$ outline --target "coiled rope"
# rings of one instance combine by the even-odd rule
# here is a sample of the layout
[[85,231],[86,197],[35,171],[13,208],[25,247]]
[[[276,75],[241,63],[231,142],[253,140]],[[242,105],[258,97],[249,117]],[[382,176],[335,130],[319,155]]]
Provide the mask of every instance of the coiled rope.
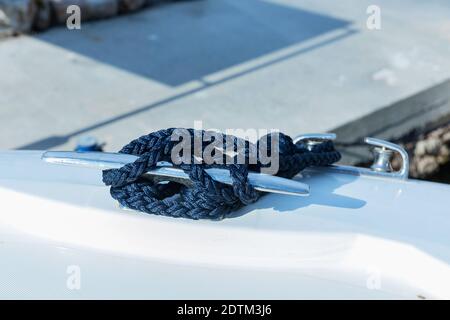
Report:
[[[171,162],[171,156],[172,150],[179,141],[172,141],[171,137],[175,130],[184,130],[188,132],[194,142],[195,137],[203,136],[206,131],[200,130],[171,128],[154,132],[132,141],[118,152],[138,156],[137,160],[118,169],[103,170],[103,181],[107,186],[111,186],[110,191],[112,197],[125,207],[157,215],[195,219],[224,219],[232,212],[245,205],[253,203],[262,195],[248,183],[248,170],[259,172],[268,164],[263,165],[258,157],[256,164],[251,164],[249,157],[251,147],[261,148],[264,142],[270,152],[272,136],[262,137],[255,146],[248,141],[229,135],[222,135],[224,141],[233,141],[233,151],[243,153],[245,164],[238,164],[236,160],[230,162],[230,158],[223,154],[224,159],[223,164],[215,164],[211,165],[194,163],[178,165],[189,175],[192,182],[192,186],[187,186],[173,182],[163,183],[146,179],[143,174],[156,167],[159,161]],[[324,141],[308,149],[306,144],[301,141],[295,144],[289,136],[279,133],[278,137],[279,141],[279,169],[275,175],[290,179],[306,167],[330,165],[340,159],[340,153],[334,149],[332,141]],[[232,186],[226,185],[212,179],[205,170],[211,167],[228,169],[233,182]],[[202,143],[202,152],[205,148],[207,143]],[[193,154],[190,160],[195,160]],[[233,159],[238,159],[236,154]]]

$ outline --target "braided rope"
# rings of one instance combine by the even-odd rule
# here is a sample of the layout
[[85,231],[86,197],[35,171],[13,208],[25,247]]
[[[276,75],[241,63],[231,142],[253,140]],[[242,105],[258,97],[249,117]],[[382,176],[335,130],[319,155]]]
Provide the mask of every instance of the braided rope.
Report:
[[[270,142],[271,136],[260,138],[256,146],[245,140],[232,136],[223,135],[224,142],[231,138],[233,149],[244,153],[245,164],[232,163],[208,165],[204,164],[183,164],[178,167],[188,173],[193,185],[188,187],[174,182],[163,183],[146,179],[142,175],[146,172],[155,168],[159,161],[171,162],[171,151],[178,142],[170,140],[175,128],[171,128],[154,132],[140,137],[123,147],[119,152],[140,157],[134,162],[117,169],[103,170],[103,181],[107,186],[111,186],[110,191],[112,197],[125,207],[157,215],[195,219],[223,219],[231,212],[243,206],[254,202],[260,197],[261,193],[255,190],[248,182],[248,170],[260,172],[264,165],[258,160],[256,164],[250,164],[249,157],[249,151],[251,147],[262,148],[262,142],[271,153]],[[295,144],[289,136],[279,133],[279,169],[276,176],[291,178],[307,167],[329,165],[339,160],[341,156],[330,140],[313,146],[310,151],[302,141]],[[226,185],[212,179],[205,170],[210,167],[228,169],[233,182],[232,186]],[[182,129],[188,131],[192,139],[197,135],[204,135],[206,131],[196,131],[192,129]],[[245,147],[238,150],[238,145]],[[201,145],[203,150],[207,145]]]

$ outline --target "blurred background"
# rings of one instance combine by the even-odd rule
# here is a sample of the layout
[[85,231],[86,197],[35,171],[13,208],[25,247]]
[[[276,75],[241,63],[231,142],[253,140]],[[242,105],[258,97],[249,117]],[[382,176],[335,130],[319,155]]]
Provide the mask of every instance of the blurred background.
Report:
[[[405,145],[412,157],[411,172],[413,177],[450,182],[450,3],[446,0],[379,0],[375,2],[362,0],[217,0],[177,1],[132,0],[0,0],[0,149],[48,149],[73,150],[80,138],[95,136],[107,151],[114,151],[138,136],[166,127],[194,127],[194,121],[202,121],[204,129],[248,128],[277,129],[292,136],[313,132],[337,132],[337,143],[344,156],[342,162],[350,164],[369,164],[371,158],[370,149],[361,142],[365,136],[377,137]],[[81,12],[81,29],[67,27],[69,5],[78,5]]]

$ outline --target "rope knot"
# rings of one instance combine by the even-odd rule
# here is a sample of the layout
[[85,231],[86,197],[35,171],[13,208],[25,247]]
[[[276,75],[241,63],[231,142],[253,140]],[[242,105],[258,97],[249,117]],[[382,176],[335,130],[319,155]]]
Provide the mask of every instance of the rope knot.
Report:
[[[222,138],[224,145],[232,141],[232,150],[236,154],[231,156],[226,153],[225,148],[211,152],[215,159],[221,159],[226,163],[200,163],[193,152],[187,158],[190,162],[177,165],[188,174],[192,183],[191,185],[184,185],[173,182],[150,180],[143,176],[146,172],[155,168],[160,161],[172,162],[172,152],[177,145],[172,136],[181,132],[190,137],[189,147],[195,146],[191,139],[200,139],[205,136],[206,132],[189,129],[180,129],[172,128],[154,132],[132,141],[118,152],[138,156],[137,160],[118,169],[103,170],[103,182],[110,187],[111,196],[124,206],[151,214],[194,219],[221,219],[227,217],[229,213],[243,206],[256,202],[261,194],[252,187],[248,179],[249,170],[259,172],[270,164],[261,161],[260,151],[256,157],[256,163],[252,157],[255,150],[259,151],[265,148],[266,155],[272,158],[275,153],[279,155],[276,159],[279,163],[278,176],[291,178],[306,166],[319,165],[328,165],[340,159],[340,154],[334,150],[333,144],[325,143],[310,151],[300,145],[295,145],[290,137],[281,133],[275,138],[271,135],[266,136],[259,140],[255,145],[246,140],[224,134]],[[229,171],[232,182],[232,187],[213,180],[205,170],[212,167],[225,169]],[[201,154],[209,147],[201,140]]]

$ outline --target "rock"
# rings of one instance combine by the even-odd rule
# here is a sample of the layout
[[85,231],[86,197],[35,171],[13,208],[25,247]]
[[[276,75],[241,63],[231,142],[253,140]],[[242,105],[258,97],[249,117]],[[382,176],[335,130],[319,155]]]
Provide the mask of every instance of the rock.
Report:
[[436,158],[431,156],[426,156],[422,158],[417,160],[416,164],[417,170],[417,174],[419,177],[423,177],[428,176],[434,173],[438,170],[439,166],[439,165]]
[[439,154],[439,151],[442,144],[440,140],[437,138],[430,138],[428,139],[417,142],[414,152],[415,156],[431,155],[435,155]]
[[0,26],[10,28],[13,33],[25,33],[31,31],[37,12],[37,6],[34,0],[0,0],[0,12],[3,14],[0,14]]
[[444,134],[446,129],[447,128],[439,128],[435,130],[430,133],[429,132],[429,137],[434,138],[438,138]]
[[450,130],[448,133],[447,131],[444,135],[443,133],[442,139],[444,143],[449,143],[450,141]]
[[89,19],[99,19],[106,18],[117,15],[119,10],[119,5],[118,0],[90,0],[87,2],[88,18]]
[[[450,162],[450,125],[447,124],[431,131],[418,134],[413,140],[409,140],[404,146],[410,155],[410,176],[417,178],[434,178],[436,174],[448,177],[448,175],[445,171]],[[399,155],[395,154],[392,164],[396,164],[401,163],[401,159]]]
[[52,23],[65,24],[70,14],[67,13],[67,8],[71,5],[77,5],[80,9],[81,17],[81,21],[93,20],[97,19],[108,18],[116,15],[120,12],[129,12],[137,10],[148,5],[168,1],[160,0],[0,0],[0,38],[28,32],[33,28],[37,30],[43,30],[49,28]]
[[418,141],[414,149],[414,154],[417,158],[418,157],[422,156],[426,154],[426,144],[424,140],[420,141]]
[[426,142],[426,150],[427,154],[434,155],[438,155],[440,150],[441,145],[442,145],[441,141],[437,138],[432,138],[425,140]]
[[50,0],[35,0],[35,1],[37,5],[37,11],[38,9],[34,23],[34,28],[38,30],[44,30],[50,27],[50,26],[52,22],[52,18]]
[[141,8],[149,2],[148,0],[119,0],[119,11],[122,12],[128,12],[137,10],[140,8]]
[[65,23],[69,15],[67,12],[67,7],[71,5],[76,5],[80,7],[81,17],[81,21],[85,21],[94,19],[98,19],[107,18],[116,15],[118,12],[118,0],[50,0],[51,7],[57,22],[60,23]]
[[437,161],[439,165],[444,165],[449,162],[450,155],[450,151],[449,148],[445,145],[443,145],[440,147],[439,154],[437,157]]

